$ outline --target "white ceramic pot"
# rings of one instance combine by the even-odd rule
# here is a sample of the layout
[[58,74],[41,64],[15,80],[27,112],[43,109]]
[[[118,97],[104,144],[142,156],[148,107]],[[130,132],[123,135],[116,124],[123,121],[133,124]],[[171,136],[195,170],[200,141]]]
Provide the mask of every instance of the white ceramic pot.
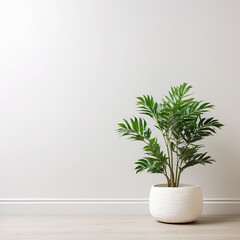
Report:
[[201,216],[203,204],[203,200],[202,196],[201,187],[197,186],[184,184],[180,184],[179,187],[169,187],[165,184],[156,184],[151,187],[149,202],[149,206],[151,215],[159,221],[169,223],[183,223],[190,222],[194,221]]

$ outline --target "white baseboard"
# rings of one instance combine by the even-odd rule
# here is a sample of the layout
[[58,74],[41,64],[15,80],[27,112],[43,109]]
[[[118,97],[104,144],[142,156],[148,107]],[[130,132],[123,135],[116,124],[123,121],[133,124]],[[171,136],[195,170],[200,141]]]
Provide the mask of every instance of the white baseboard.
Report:
[[[0,199],[0,215],[149,215],[148,204],[148,199],[140,198],[97,198],[87,199],[65,198],[58,198],[54,199],[46,198],[33,199],[27,198],[15,198],[13,199]],[[204,200],[203,215],[217,215],[240,214],[240,198],[209,198]]]

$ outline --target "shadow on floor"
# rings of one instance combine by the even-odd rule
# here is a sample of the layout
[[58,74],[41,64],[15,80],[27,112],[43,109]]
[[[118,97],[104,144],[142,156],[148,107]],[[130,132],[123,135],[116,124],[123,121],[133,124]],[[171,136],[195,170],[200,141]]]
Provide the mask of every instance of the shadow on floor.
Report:
[[193,222],[185,223],[168,223],[157,221],[157,222],[169,225],[205,225],[205,224],[207,225],[221,223],[232,222],[233,217],[231,216],[225,216],[227,217],[220,216],[222,217],[214,216],[215,217],[211,216],[204,216]]

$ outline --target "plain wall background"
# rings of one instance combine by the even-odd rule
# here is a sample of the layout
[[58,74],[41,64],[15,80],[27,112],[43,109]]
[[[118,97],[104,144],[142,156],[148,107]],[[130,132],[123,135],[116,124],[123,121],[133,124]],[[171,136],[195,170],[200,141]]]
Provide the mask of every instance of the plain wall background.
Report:
[[132,1],[100,0],[90,1],[58,0],[25,1],[9,0],[0,2],[0,157],[0,198],[42,198],[73,198],[143,198],[148,197],[151,184],[166,181],[160,175],[134,174],[134,161],[143,156],[141,143],[131,142],[119,137],[116,132],[117,123],[136,114],[135,97],[144,94],[152,94],[157,101],[168,92],[170,86],[179,84],[185,81],[193,85],[196,98],[210,101],[216,105],[213,115],[226,125],[218,134],[205,141],[206,149],[218,161],[213,165],[197,166],[184,172],[181,182],[202,185],[204,197],[240,198],[240,156],[239,152],[240,132],[239,122],[240,82],[240,1],[228,0],[198,0]]

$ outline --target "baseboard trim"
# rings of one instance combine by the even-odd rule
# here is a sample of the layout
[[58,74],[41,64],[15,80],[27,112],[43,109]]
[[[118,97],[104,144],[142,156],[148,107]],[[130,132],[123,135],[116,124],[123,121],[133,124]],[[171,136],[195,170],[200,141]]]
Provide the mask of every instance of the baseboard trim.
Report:
[[[148,204],[148,199],[144,198],[15,198],[3,199],[0,199],[0,215],[149,215]],[[206,198],[204,201],[203,215],[217,215],[240,214],[240,198]]]

